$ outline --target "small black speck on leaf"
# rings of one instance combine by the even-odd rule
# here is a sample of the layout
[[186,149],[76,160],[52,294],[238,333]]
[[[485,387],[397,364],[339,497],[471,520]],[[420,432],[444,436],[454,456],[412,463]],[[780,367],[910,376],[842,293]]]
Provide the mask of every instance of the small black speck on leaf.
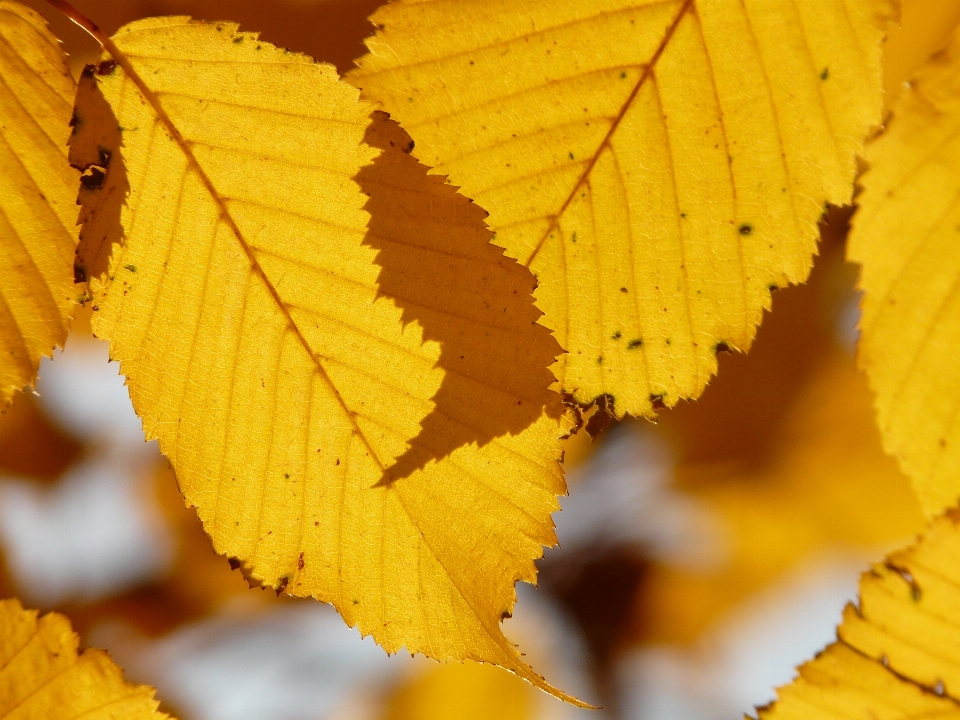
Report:
[[627,73],[625,71],[621,71],[620,75],[620,79],[624,79],[627,77]]
[[234,37],[232,41],[234,44],[238,44],[243,42],[244,41],[244,37],[242,35],[238,35]]
[[625,287],[621,287],[620,290],[621,293],[628,293],[628,289]]
[[611,338],[611,339],[616,340],[621,339],[622,335],[621,331],[617,330],[614,334]]
[[719,353],[724,352],[729,353],[730,349],[729,345],[725,342],[718,342],[715,347],[715,353]]
[[753,230],[752,226],[748,224],[744,223],[745,224],[741,224],[738,230],[740,234],[745,236],[751,234]]
[[628,342],[627,347],[629,349],[635,349],[641,347],[643,343],[642,339],[635,339]]
[[825,67],[821,72],[820,74],[820,78],[823,82],[829,78],[829,69]]
[[570,160],[574,160],[575,158],[574,154],[571,152],[569,152],[568,155]]
[[124,268],[131,272],[136,273],[137,269],[135,265],[131,264],[128,264],[124,265]]
[[107,76],[113,73],[118,64],[117,61],[111,59],[102,61],[97,68],[97,74],[101,76]]

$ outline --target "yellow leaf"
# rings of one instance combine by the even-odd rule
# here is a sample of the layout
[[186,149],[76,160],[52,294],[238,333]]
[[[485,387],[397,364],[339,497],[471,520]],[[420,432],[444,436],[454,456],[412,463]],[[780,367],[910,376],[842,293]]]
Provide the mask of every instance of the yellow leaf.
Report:
[[350,79],[400,121],[416,141],[415,153],[488,210],[497,241],[538,276],[537,303],[567,354],[555,367],[562,390],[586,404],[611,395],[613,412],[654,416],[658,407],[699,395],[715,370],[717,349],[749,347],[772,287],[805,280],[816,248],[817,222],[827,205],[850,202],[856,155],[881,109],[880,40],[893,3],[886,0],[688,0],[532,1],[500,0],[398,0],[372,16],[379,29]]
[[123,147],[114,151],[105,182],[121,159],[131,190],[119,219],[126,237],[111,259],[108,277],[94,280],[94,333],[109,338],[145,427],[171,461],[188,504],[195,505],[217,551],[232,556],[252,578],[287,594],[308,595],[335,604],[345,619],[388,649],[496,663],[558,695],[523,662],[498,625],[515,603],[514,582],[535,579],[534,561],[555,538],[550,516],[565,488],[558,462],[560,436],[571,428],[547,369],[560,349],[537,320],[531,275],[490,243],[483,212],[409,157],[410,138],[357,98],[357,90],[339,81],[333,68],[274,47],[230,24],[197,24],[183,17],[139,21],[104,41],[115,62],[100,63],[97,80],[123,131]]
[[883,50],[883,68],[884,98],[886,109],[891,108],[904,87],[909,85],[909,80],[934,52],[942,50],[950,41],[953,29],[960,23],[960,0],[939,0],[935,3],[928,0],[901,0],[901,16],[898,26],[890,28]]
[[11,720],[51,718],[83,718],[89,720],[161,720],[170,716],[157,711],[158,703],[154,698],[154,689],[147,686],[133,686],[123,681],[121,671],[103,650],[88,649],[78,655],[79,638],[72,630],[66,617],[56,613],[49,613],[38,619],[37,611],[24,609],[17,599],[0,600],[0,716]]
[[879,422],[886,449],[897,457],[914,484],[928,515],[954,505],[960,495],[960,377],[956,370],[960,347],[960,180],[960,142],[957,138],[960,122],[960,40],[955,40],[947,50],[930,61],[898,99],[886,132],[870,145],[866,154],[872,168],[862,178],[863,189],[851,233],[847,257],[861,264],[860,287],[863,291],[859,358],[875,394]]
[[0,408],[10,401],[14,392],[34,382],[41,356],[48,355],[65,340],[69,320],[81,291],[74,287],[72,267],[77,238],[75,227],[77,174],[67,163],[67,143],[75,85],[58,42],[38,14],[14,1],[0,0],[0,166],[0,278]]
[[490,720],[530,720],[535,716],[536,698],[531,696],[535,691],[515,678],[489,667],[472,663],[460,665],[448,665],[435,668],[400,686],[389,700],[384,720]]
[[838,633],[838,640],[817,657],[799,668],[799,679],[778,691],[779,700],[758,713],[761,720],[837,718],[884,720],[915,718],[960,718],[960,634],[954,621],[960,611],[960,587],[957,569],[960,556],[960,511],[951,511],[934,521],[933,525],[915,545],[894,553],[861,577],[859,606],[847,605]]

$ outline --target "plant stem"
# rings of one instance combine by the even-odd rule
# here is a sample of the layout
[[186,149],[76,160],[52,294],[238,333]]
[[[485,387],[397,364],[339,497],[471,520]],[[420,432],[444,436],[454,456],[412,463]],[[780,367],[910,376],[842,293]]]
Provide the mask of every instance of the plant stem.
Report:
[[100,28],[70,3],[66,0],[46,0],[49,4],[62,13],[73,22],[89,34],[103,47],[109,44],[109,40]]

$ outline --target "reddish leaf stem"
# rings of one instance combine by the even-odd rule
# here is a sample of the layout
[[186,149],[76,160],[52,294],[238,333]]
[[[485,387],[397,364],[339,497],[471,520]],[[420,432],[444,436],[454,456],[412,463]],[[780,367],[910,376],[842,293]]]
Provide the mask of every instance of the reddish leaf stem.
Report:
[[90,35],[103,47],[109,44],[109,40],[100,28],[69,2],[66,0],[47,0],[48,3],[63,14]]

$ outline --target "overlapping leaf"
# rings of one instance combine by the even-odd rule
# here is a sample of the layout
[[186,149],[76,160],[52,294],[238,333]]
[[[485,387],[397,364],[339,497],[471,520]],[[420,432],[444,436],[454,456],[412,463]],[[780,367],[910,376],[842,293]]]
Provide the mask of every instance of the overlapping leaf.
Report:
[[[482,212],[405,154],[410,139],[357,99],[357,91],[338,81],[334,69],[269,45],[229,24],[212,25],[168,18],[134,22],[105,43],[111,57],[99,65],[97,80],[122,130],[123,146],[111,150],[104,188],[121,160],[131,193],[119,211],[124,240],[113,252],[107,277],[94,280],[94,331],[110,340],[149,438],[157,437],[219,552],[234,556],[251,577],[279,590],[332,602],[343,616],[392,652],[402,647],[439,658],[476,659],[501,665],[547,689],[502,634],[498,622],[513,609],[515,580],[534,580],[534,560],[554,538],[550,517],[565,486],[557,462],[559,437],[569,426],[545,369],[559,350],[537,319],[529,274],[489,243]],[[94,99],[80,98],[77,113]]]
[[80,293],[73,285],[73,258],[77,240],[77,173],[66,164],[67,142],[75,84],[59,44],[39,15],[18,3],[4,0],[0,2],[0,166],[0,292],[0,407],[9,402],[14,392],[34,382],[41,356],[48,356],[66,337],[68,321]]
[[158,711],[153,688],[145,686],[133,686],[124,682],[121,671],[102,650],[90,649],[78,654],[79,639],[64,616],[52,612],[39,618],[37,611],[24,609],[17,599],[0,600],[0,717],[13,719],[44,718],[82,718],[92,720],[162,720],[170,716]]
[[960,638],[955,621],[960,608],[960,586],[954,581],[960,550],[960,513],[952,511],[937,519],[918,544],[893,554],[861,577],[859,606],[848,605],[838,632],[838,640],[813,660],[799,667],[799,679],[778,691],[779,701],[759,711],[760,720],[837,718],[891,720],[914,718],[960,718]]
[[955,40],[947,50],[933,58],[909,87],[902,91],[885,133],[869,146],[867,157],[872,168],[862,177],[863,190],[851,232],[848,256],[861,264],[862,313],[859,358],[875,393],[880,426],[887,450],[898,457],[913,481],[926,510],[932,514],[954,505],[960,495],[960,375],[956,371],[960,348],[960,142],[960,41]]
[[556,366],[561,388],[585,404],[603,397],[616,413],[654,415],[659,406],[699,394],[716,368],[715,351],[726,347],[748,349],[772,288],[806,278],[818,236],[816,224],[827,204],[850,202],[856,155],[881,108],[880,39],[892,3],[887,0],[831,0],[813,3],[790,0],[627,0],[556,2],[549,0],[396,0],[372,16],[379,29],[350,79],[398,119],[416,140],[416,156],[443,173],[488,211],[497,242],[538,276],[537,303],[567,354]]

